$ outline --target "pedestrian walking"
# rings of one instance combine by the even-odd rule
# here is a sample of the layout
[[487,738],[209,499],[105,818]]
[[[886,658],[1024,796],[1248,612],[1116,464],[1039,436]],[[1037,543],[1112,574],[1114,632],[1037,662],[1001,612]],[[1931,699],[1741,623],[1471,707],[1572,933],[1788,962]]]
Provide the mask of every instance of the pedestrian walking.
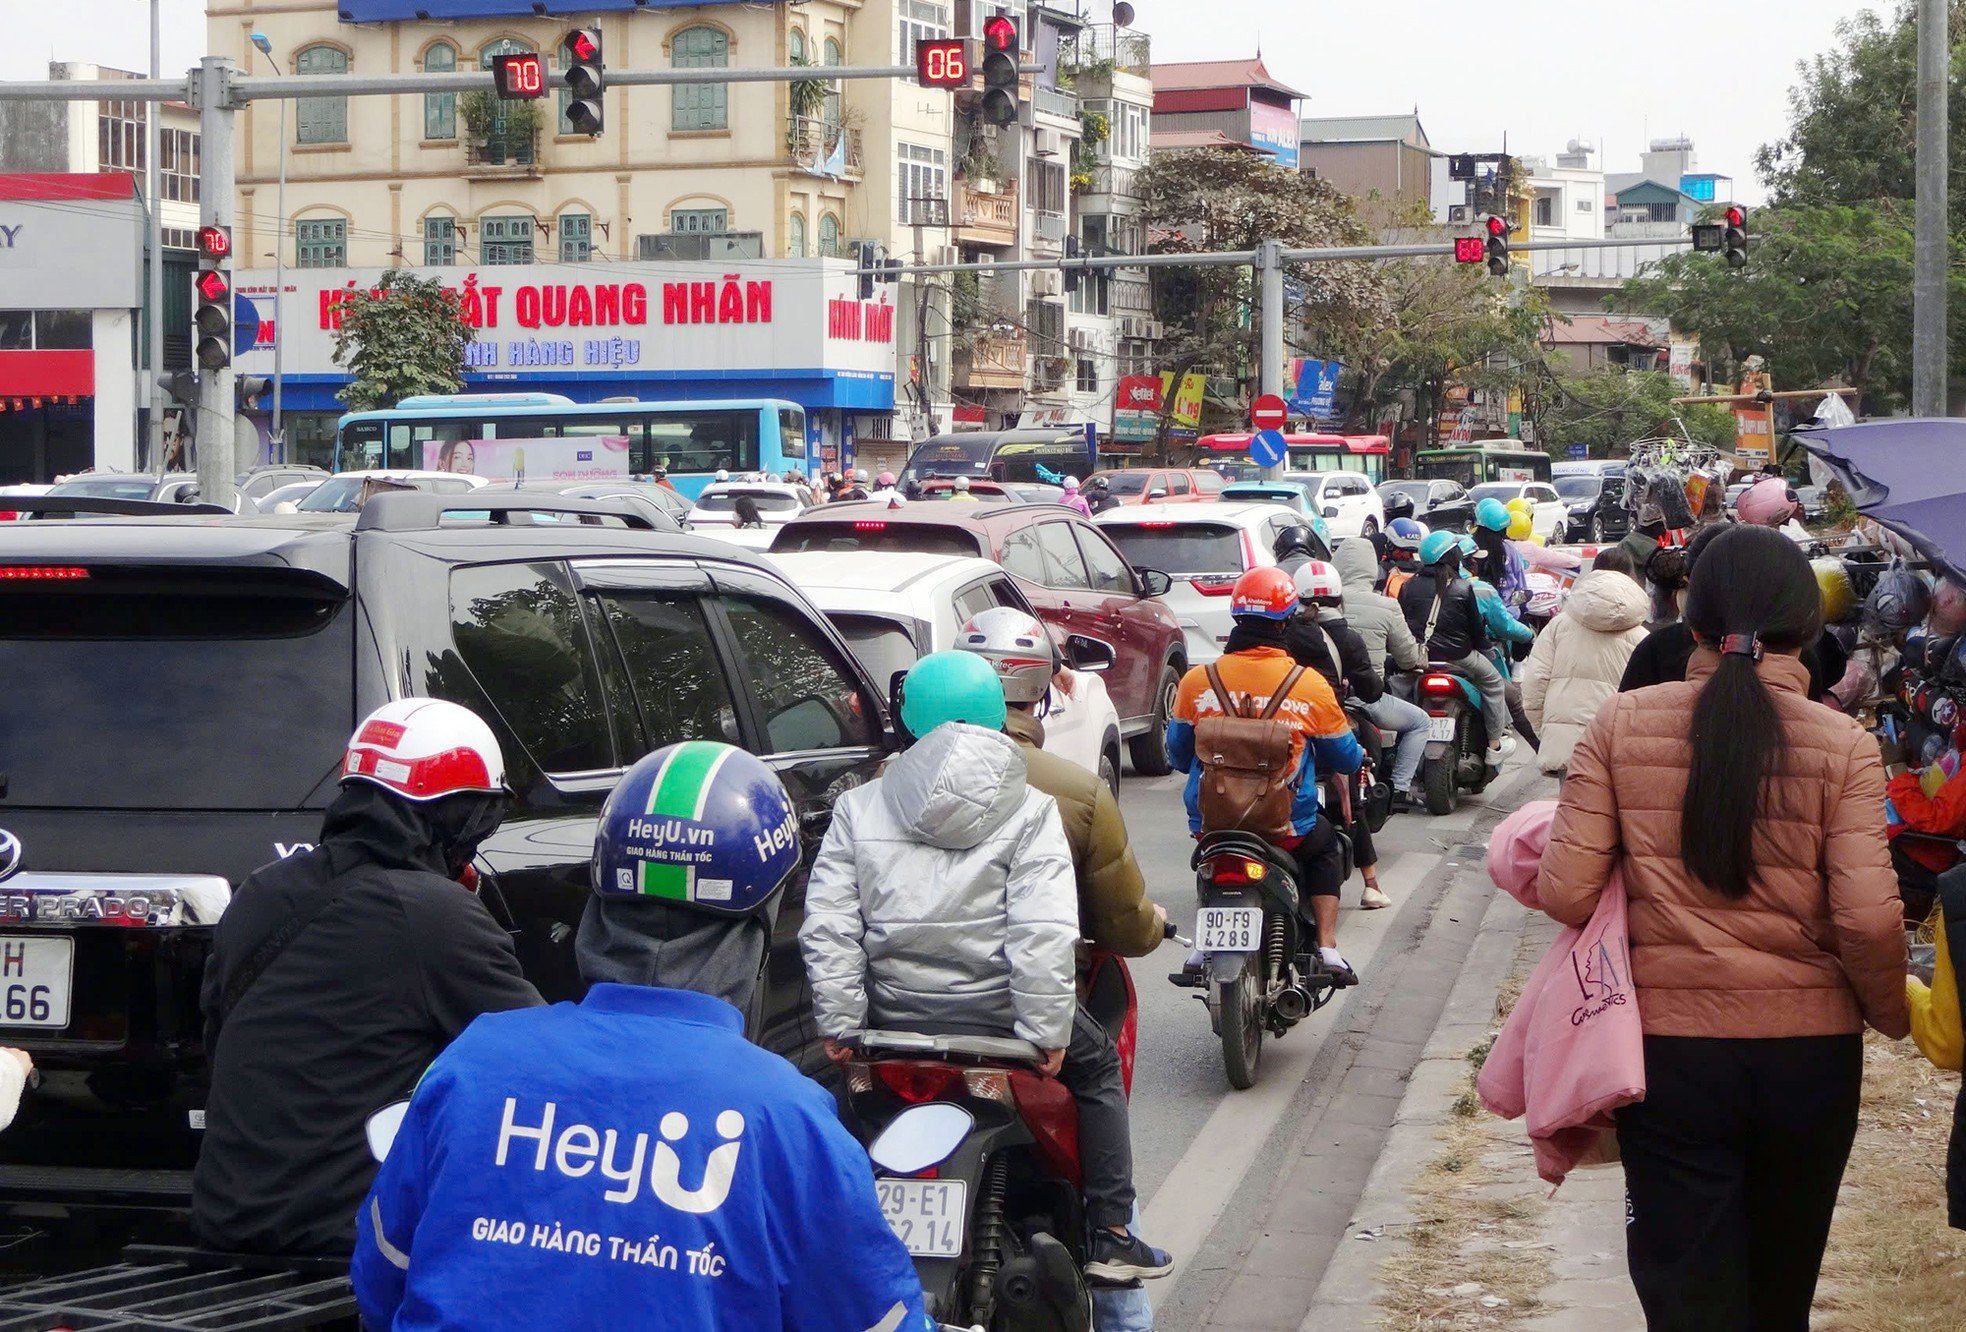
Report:
[[[1520,675],[1524,709],[1540,741],[1536,751],[1542,772],[1562,774],[1577,740],[1605,702],[1616,695],[1628,658],[1645,636],[1647,597],[1636,581],[1627,574],[1606,566],[1583,575],[1569,593],[1562,611],[1537,638]],[[1622,558],[1623,552],[1607,551],[1599,559],[1615,554]]]
[[1742,527],[1713,538],[1696,562],[1684,614],[1696,643],[1684,680],[1617,696],[1578,739],[1537,886],[1544,909],[1562,924],[1583,926],[1616,868],[1628,888],[1632,978],[1644,1030],[1646,1100],[1617,1111],[1617,1132],[1627,1180],[1627,1262],[1650,1328],[1805,1332],[1837,1193],[1857,1125],[1865,1024],[1895,1039],[1909,1030],[1901,905],[1885,842],[1884,774],[1875,743],[1854,719],[1807,700],[1808,673],[1797,656],[1820,632],[1820,595],[1805,556],[1779,532]]

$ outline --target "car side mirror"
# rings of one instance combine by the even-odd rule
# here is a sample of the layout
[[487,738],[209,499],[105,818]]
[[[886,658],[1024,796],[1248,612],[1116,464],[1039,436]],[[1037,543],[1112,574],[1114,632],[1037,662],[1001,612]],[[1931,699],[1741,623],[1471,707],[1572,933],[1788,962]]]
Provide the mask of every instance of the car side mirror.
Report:
[[1137,571],[1139,576],[1142,598],[1164,596],[1171,589],[1173,581],[1170,575],[1162,571],[1151,569],[1142,569]]
[[1157,488],[1148,492],[1147,498],[1149,501],[1160,500],[1166,500],[1168,493],[1167,489],[1162,488]]
[[1340,516],[1340,511],[1337,506],[1326,505],[1323,510],[1323,516],[1327,518],[1336,518]]
[[1085,635],[1073,634],[1066,637],[1063,654],[1067,663],[1074,670],[1092,673],[1102,673],[1111,669],[1115,663],[1116,657],[1112,646],[1100,640]]

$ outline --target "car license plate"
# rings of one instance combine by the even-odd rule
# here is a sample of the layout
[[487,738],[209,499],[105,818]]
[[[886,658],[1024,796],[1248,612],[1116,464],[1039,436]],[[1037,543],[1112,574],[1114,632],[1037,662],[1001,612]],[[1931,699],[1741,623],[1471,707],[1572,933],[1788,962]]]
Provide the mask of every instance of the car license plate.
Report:
[[1430,716],[1428,738],[1430,742],[1452,742],[1456,737],[1456,718],[1451,716]]
[[1218,951],[1255,952],[1260,946],[1263,912],[1258,908],[1204,908],[1198,913],[1197,934],[1197,947],[1204,952]]
[[930,1181],[883,1178],[876,1181],[878,1201],[889,1225],[911,1256],[953,1258],[961,1256],[966,1224],[966,1181]]
[[66,1028],[70,1023],[70,995],[74,944],[72,939],[11,936],[0,936],[0,1027]]

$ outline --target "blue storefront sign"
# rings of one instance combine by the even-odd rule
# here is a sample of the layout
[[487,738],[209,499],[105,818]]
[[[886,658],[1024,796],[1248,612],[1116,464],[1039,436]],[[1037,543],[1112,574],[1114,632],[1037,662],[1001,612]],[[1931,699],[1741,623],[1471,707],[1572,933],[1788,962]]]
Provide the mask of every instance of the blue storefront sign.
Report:
[[1292,414],[1321,419],[1335,415],[1334,405],[1336,392],[1343,367],[1340,361],[1309,358],[1296,358],[1290,364],[1290,381],[1285,395]]

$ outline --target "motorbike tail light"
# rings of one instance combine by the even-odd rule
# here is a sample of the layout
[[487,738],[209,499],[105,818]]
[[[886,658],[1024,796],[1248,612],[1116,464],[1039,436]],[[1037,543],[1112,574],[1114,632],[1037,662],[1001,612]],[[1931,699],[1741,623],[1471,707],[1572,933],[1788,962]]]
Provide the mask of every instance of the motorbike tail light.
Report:
[[1458,686],[1453,677],[1443,674],[1430,674],[1423,677],[1420,687],[1423,693],[1449,695],[1458,692]]
[[1264,862],[1243,856],[1230,855],[1215,858],[1210,863],[1210,879],[1213,884],[1225,886],[1232,885],[1246,885],[1259,883],[1267,877],[1268,867]]
[[29,582],[86,580],[90,576],[88,568],[76,566],[46,566],[25,565],[21,566],[0,566],[0,581],[25,581]]
[[1007,1104],[1012,1102],[1009,1072],[1002,1070],[980,1069],[970,1069],[963,1072],[962,1079],[965,1091],[971,1098],[992,1100]]
[[920,1104],[940,1099],[962,1090],[964,1080],[962,1070],[941,1065],[915,1062],[878,1063],[874,1070],[876,1078],[890,1091],[911,1104]]
[[874,1088],[874,1078],[871,1066],[858,1062],[853,1062],[846,1065],[845,1081],[849,1092],[856,1095],[871,1093]]

